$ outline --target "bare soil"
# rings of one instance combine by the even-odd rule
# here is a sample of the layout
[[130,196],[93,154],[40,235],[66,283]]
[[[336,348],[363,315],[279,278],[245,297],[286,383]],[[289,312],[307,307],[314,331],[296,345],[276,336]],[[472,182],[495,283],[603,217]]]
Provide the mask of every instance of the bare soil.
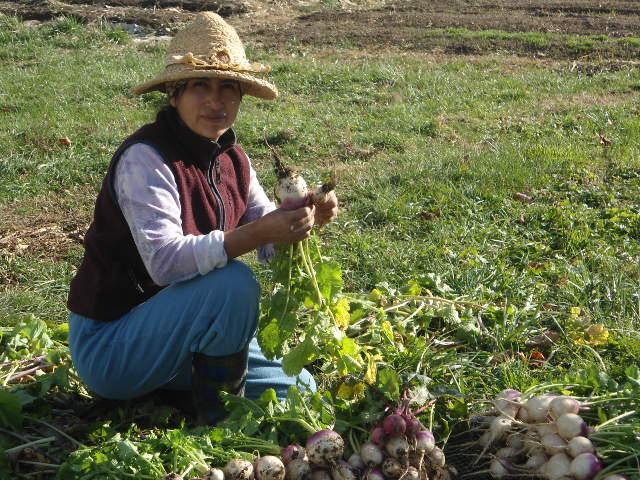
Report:
[[542,47],[525,39],[485,38],[469,38],[444,33],[433,35],[433,29],[464,28],[472,31],[497,30],[508,32],[537,32],[557,34],[606,35],[611,38],[638,37],[640,30],[640,1],[618,0],[387,0],[338,0],[331,9],[319,0],[296,1],[292,0],[64,0],[23,0],[19,1],[0,1],[0,13],[19,15],[25,19],[46,20],[62,14],[75,15],[89,22],[103,21],[136,24],[151,30],[166,29],[189,20],[197,10],[214,10],[229,19],[245,41],[276,49],[292,44],[329,47],[346,46],[371,50],[397,49],[401,50],[475,55],[498,51],[530,56],[544,56],[552,58],[575,58],[586,53],[608,58],[637,59],[640,47],[623,44],[604,50],[575,50],[562,39],[552,40]]

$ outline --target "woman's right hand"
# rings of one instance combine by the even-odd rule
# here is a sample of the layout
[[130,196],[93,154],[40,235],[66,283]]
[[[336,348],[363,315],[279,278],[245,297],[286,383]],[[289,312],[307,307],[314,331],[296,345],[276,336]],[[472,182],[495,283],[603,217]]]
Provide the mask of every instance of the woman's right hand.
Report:
[[315,206],[307,206],[294,210],[288,210],[278,209],[271,212],[256,221],[258,224],[266,244],[270,243],[281,244],[288,244],[303,240],[309,236],[314,223]]

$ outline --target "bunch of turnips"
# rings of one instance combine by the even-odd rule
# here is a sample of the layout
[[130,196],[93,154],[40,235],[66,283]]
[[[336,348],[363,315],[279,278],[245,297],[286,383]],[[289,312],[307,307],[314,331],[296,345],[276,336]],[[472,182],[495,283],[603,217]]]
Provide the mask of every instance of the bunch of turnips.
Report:
[[[444,453],[436,444],[433,434],[422,426],[418,419],[405,408],[400,408],[384,418],[380,424],[372,429],[370,440],[361,445],[359,451],[353,452],[350,456],[345,456],[345,443],[341,435],[330,429],[322,430],[310,436],[304,446],[293,444],[283,449],[280,457],[269,455],[258,457],[252,462],[245,459],[233,459],[222,469],[213,468],[194,480],[447,480],[450,476],[445,464]],[[164,480],[180,480],[181,476],[166,476]]]
[[[478,417],[481,423],[483,432],[473,446],[482,450],[473,463],[478,466],[490,460],[488,470],[477,469],[469,474],[488,473],[495,478],[537,477],[552,480],[592,480],[603,468],[603,464],[588,436],[594,431],[579,414],[584,405],[572,397],[560,395],[539,395],[524,399],[521,392],[511,389],[503,390],[492,402],[494,407],[492,415]],[[602,480],[623,480],[625,476],[611,475]]]

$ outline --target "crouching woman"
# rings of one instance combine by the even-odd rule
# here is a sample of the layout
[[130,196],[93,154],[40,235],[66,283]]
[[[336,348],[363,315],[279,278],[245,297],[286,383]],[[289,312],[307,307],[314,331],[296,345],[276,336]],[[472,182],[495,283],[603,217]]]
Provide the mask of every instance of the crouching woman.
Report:
[[236,31],[215,13],[203,12],[170,43],[166,70],[133,90],[137,95],[156,90],[167,92],[170,104],[158,113],[156,120],[130,135],[115,152],[97,199],[93,221],[86,235],[84,259],[72,281],[68,300],[71,350],[74,366],[90,389],[102,397],[128,400],[159,389],[191,391],[199,423],[213,425],[227,414],[218,395],[219,390],[256,398],[267,388],[274,388],[282,398],[291,384],[314,389],[314,379],[305,371],[295,378],[285,376],[280,362],[265,359],[255,339],[259,313],[260,288],[250,267],[234,258],[256,249],[263,262],[273,253],[273,244],[286,244],[307,238],[314,224],[325,224],[337,216],[337,199],[331,194],[323,204],[290,211],[278,210],[266,195],[232,127],[239,111],[243,94],[271,100],[277,97],[276,87],[257,76],[268,68],[248,62]]

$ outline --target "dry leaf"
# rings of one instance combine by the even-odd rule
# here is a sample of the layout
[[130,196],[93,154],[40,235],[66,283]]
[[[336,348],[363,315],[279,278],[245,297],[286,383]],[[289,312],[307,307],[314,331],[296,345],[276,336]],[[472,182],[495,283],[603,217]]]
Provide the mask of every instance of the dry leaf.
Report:
[[526,193],[520,192],[518,192],[513,194],[513,199],[520,202],[525,203],[530,203],[534,201],[534,197],[531,195]]
[[428,221],[432,221],[442,216],[442,211],[439,209],[435,210],[429,211],[424,211],[420,214],[423,219]]
[[59,138],[58,141],[61,145],[67,146],[71,146],[72,144],[71,140],[67,137],[61,137],[63,138]]
[[601,134],[598,134],[600,139],[600,144],[601,144],[603,148],[607,148],[611,146],[612,144],[611,140],[608,139]]
[[547,330],[541,334],[534,336],[530,338],[525,341],[525,345],[530,348],[548,348],[555,344],[559,340],[560,336],[558,332],[551,330]]

